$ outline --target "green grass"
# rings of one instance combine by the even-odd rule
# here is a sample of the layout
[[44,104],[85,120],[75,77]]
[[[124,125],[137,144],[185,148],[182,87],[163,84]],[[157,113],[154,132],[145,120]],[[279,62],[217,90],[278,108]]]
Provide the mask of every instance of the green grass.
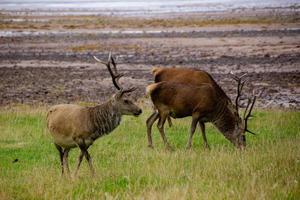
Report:
[[[69,179],[60,177],[60,168],[58,155],[45,126],[45,108],[15,107],[0,110],[0,199],[144,199],[300,199],[300,193],[300,112],[272,110],[268,111],[255,111],[256,118],[251,121],[250,126],[251,130],[257,132],[257,136],[248,135],[247,140],[247,149],[242,152],[234,148],[216,129],[209,125],[207,130],[208,140],[211,147],[211,151],[203,149],[200,134],[195,134],[193,147],[192,151],[186,151],[185,147],[188,137],[190,119],[174,120],[174,127],[166,128],[167,136],[175,150],[172,152],[165,150],[156,127],[153,128],[155,150],[147,148],[145,121],[150,112],[146,112],[139,118],[125,117],[119,127],[111,134],[100,139],[90,148],[97,174],[95,178],[91,178],[86,160],[84,161],[78,177]],[[75,149],[71,151],[70,160],[71,171],[74,171],[79,151]],[[19,162],[12,162],[17,158]]]

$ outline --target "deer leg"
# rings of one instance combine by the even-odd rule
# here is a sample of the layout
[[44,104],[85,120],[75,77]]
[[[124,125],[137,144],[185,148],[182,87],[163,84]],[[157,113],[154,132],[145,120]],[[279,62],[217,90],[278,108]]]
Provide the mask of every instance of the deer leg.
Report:
[[79,175],[78,174],[78,173],[83,157],[85,152],[81,150],[80,154],[78,158],[77,169],[76,167],[75,176]]
[[148,145],[148,147],[153,148],[152,139],[152,128],[153,124],[159,117],[159,112],[158,114],[155,110],[155,112],[151,114],[151,116],[147,119],[146,123],[147,127]]
[[172,121],[170,116],[168,116],[167,118],[169,126],[170,127],[172,127],[173,126]]
[[95,171],[92,164],[92,160],[90,155],[89,155],[88,150],[89,146],[86,145],[84,139],[77,139],[77,143],[81,151],[81,153],[79,157],[77,169],[75,175],[77,175],[79,168],[83,158],[84,155],[85,157],[88,162],[91,172],[93,176],[95,175]]
[[70,172],[68,162],[68,156],[70,149],[64,149],[63,156],[63,165],[66,170],[67,170],[67,173],[69,176]]
[[56,148],[59,152],[61,167],[61,174],[63,177],[64,172],[63,157],[63,149],[58,145],[54,143],[54,144]]
[[172,149],[168,142],[164,132],[164,126],[166,119],[168,115],[164,114],[162,114],[161,116],[160,114],[159,120],[157,126],[158,128],[162,138],[165,145],[168,149]]
[[191,149],[192,145],[192,140],[197,124],[198,120],[198,116],[197,118],[193,116],[191,126],[189,139],[187,144],[186,149]]
[[208,149],[210,149],[209,145],[207,141],[205,129],[205,124],[203,122],[199,121],[199,125],[201,130],[204,143],[204,147]]
[[84,139],[80,138],[73,138],[73,139],[76,143],[80,149],[81,151],[79,156],[78,159],[77,167],[75,172],[75,176],[79,175],[78,174],[79,169],[84,155],[85,155],[86,151],[86,147]]
[[92,159],[89,153],[88,152],[87,148],[85,151],[85,157],[88,162],[90,169],[90,170],[92,174],[92,176],[95,176],[95,171],[93,167],[92,160]]

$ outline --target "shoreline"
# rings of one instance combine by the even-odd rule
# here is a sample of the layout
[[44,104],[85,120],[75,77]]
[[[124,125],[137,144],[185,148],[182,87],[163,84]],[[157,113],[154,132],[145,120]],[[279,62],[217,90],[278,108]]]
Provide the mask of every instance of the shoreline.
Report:
[[282,11],[284,10],[288,12],[300,10],[300,3],[295,0],[276,0],[278,1],[268,0],[263,2],[258,0],[247,2],[240,0],[235,0],[234,2],[222,1],[199,1],[195,0],[179,1],[160,1],[156,0],[152,1],[129,1],[117,0],[106,2],[108,1],[89,1],[83,2],[74,0],[56,1],[50,1],[36,2],[32,0],[25,0],[21,2],[12,0],[9,2],[0,3],[0,12],[16,12],[26,14],[30,13],[33,15],[49,15],[47,16],[56,15],[97,15],[110,16],[133,17],[137,17],[141,18],[148,17],[168,17],[189,16],[196,14],[204,15],[211,14],[221,15],[225,13],[238,13],[242,14],[246,12],[271,12]]

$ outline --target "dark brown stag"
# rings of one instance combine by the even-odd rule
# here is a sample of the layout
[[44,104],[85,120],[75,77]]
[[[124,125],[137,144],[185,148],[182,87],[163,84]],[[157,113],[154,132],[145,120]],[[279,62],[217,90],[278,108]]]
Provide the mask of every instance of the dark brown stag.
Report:
[[[214,87],[217,92],[222,96],[227,99],[230,100],[224,92],[214,80],[211,75],[204,71],[186,68],[170,68],[158,67],[154,67],[152,70],[152,75],[153,73],[155,83],[161,82],[163,81],[174,82],[183,84],[188,85],[201,85],[205,83],[209,84],[213,87]],[[152,140],[152,127],[155,121],[159,119],[159,114],[156,109],[146,121],[147,127],[148,145],[149,147],[153,147]],[[210,148],[209,147],[206,136],[205,129],[205,123],[200,121],[199,124],[204,142],[204,146],[208,148]],[[171,120],[169,116],[167,118],[168,122],[171,127]]]
[[[238,81],[237,97],[235,106],[219,86],[218,89],[212,84],[205,83],[197,85],[191,85],[180,83],[164,81],[152,84],[147,87],[147,92],[150,96],[155,108],[158,112],[158,128],[161,135],[166,146],[170,146],[166,138],[164,131],[164,124],[168,116],[175,118],[181,118],[189,116],[192,116],[192,120],[189,139],[187,144],[187,148],[191,148],[192,144],[192,140],[197,124],[203,124],[207,122],[212,122],[225,137],[237,147],[241,148],[245,147],[246,143],[245,133],[248,132],[253,133],[247,129],[247,122],[251,114],[256,98],[255,96],[248,99],[248,103],[242,120],[238,112],[239,106],[238,104],[241,96],[241,92],[245,83],[245,81],[240,77],[234,76],[234,79]],[[205,132],[204,126],[201,126],[203,132]]]

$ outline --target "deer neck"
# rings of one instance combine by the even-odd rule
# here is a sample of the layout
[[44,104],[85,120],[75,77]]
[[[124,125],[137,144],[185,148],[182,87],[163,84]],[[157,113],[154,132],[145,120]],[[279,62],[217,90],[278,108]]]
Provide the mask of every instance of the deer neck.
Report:
[[212,122],[218,129],[226,138],[230,138],[231,137],[237,123],[236,124],[236,119],[235,114],[233,110],[234,107],[230,101],[223,101],[225,102],[220,102],[216,107],[216,111],[213,118]]
[[90,108],[91,117],[91,121],[94,127],[94,131],[97,138],[112,131],[120,124],[122,115],[119,110],[113,103],[111,100],[108,101],[100,105],[93,107]]

